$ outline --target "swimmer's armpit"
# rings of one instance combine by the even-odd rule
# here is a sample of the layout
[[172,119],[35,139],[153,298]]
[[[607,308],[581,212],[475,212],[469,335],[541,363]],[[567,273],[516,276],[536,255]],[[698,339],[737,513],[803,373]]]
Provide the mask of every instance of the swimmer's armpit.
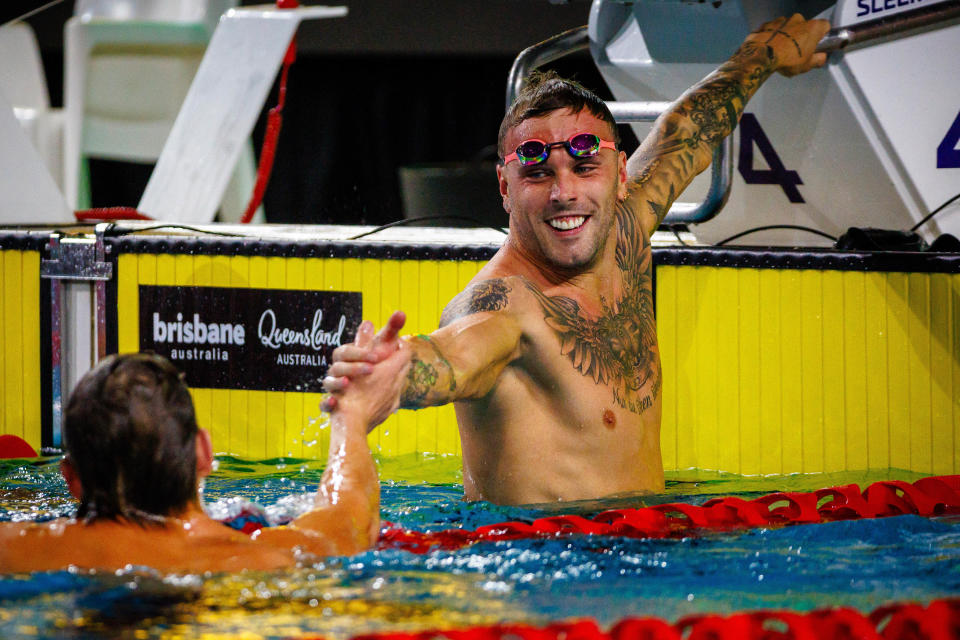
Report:
[[508,305],[511,286],[505,279],[495,278],[474,283],[453,298],[443,311],[440,322],[440,328],[460,318],[477,313],[503,310]]

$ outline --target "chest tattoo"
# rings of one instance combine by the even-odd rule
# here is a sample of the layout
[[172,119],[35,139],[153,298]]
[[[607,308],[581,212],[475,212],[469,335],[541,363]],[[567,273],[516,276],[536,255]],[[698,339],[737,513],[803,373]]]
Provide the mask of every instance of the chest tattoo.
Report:
[[642,414],[653,405],[662,383],[653,310],[651,273],[652,265],[651,247],[634,228],[632,216],[618,212],[617,263],[621,273],[623,291],[619,298],[611,302],[602,299],[602,312],[595,318],[584,317],[577,300],[564,296],[547,296],[533,283],[528,282],[527,287],[537,298],[543,310],[545,322],[559,338],[561,354],[569,359],[575,369],[598,384],[607,385],[612,389],[613,399],[620,406],[636,414]]

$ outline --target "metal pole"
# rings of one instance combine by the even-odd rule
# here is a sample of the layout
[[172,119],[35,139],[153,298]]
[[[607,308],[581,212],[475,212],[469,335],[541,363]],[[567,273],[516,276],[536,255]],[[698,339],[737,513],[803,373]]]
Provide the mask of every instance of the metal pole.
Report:
[[891,36],[901,37],[914,34],[919,30],[928,30],[927,28],[946,26],[949,22],[960,19],[960,0],[951,0],[934,5],[927,6],[846,27],[841,27],[830,31],[818,44],[817,52],[830,52],[844,49],[848,47]]
[[[62,422],[63,400],[62,377],[62,307],[63,291],[61,282],[53,278],[50,282],[51,344],[51,390],[52,412],[52,446],[59,449],[62,445]],[[49,242],[50,255],[52,259],[59,259],[59,236],[51,235]]]
[[572,53],[589,48],[589,36],[585,25],[564,32],[529,47],[521,52],[516,58],[508,76],[506,102],[507,109],[519,93],[524,80],[534,69]]

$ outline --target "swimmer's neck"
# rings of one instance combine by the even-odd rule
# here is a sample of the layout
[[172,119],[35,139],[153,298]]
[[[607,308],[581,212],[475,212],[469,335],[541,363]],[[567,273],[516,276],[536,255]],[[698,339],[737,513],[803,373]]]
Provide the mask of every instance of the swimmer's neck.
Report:
[[616,263],[601,256],[592,264],[586,267],[567,268],[536,258],[515,243],[507,242],[489,263],[493,276],[500,277],[511,275],[520,276],[530,281],[542,290],[557,288],[578,290],[590,297],[596,296],[613,298],[619,283],[614,276],[615,269],[610,267]]
[[166,528],[180,528],[189,529],[205,521],[210,519],[198,501],[192,501],[185,506],[165,514],[152,513],[135,508],[128,509],[126,516],[108,517],[98,516],[95,512],[77,520],[82,524],[87,525],[94,525],[113,524],[123,526],[132,526]]

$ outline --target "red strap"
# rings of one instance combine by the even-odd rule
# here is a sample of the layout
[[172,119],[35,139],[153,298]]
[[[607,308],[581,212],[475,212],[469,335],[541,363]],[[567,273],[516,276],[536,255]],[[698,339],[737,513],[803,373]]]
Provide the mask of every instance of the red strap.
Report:
[[152,218],[132,207],[107,207],[79,210],[74,212],[75,218],[80,222],[93,221],[130,220],[152,220]]
[[[261,203],[272,172],[278,139],[282,124],[282,114],[285,103],[286,92],[289,68],[296,59],[296,38],[293,37],[284,56],[278,90],[277,104],[268,113],[267,121],[254,190],[250,200],[240,222],[245,224],[251,221]],[[277,0],[277,8],[282,9],[293,9],[299,6],[298,0]]]

